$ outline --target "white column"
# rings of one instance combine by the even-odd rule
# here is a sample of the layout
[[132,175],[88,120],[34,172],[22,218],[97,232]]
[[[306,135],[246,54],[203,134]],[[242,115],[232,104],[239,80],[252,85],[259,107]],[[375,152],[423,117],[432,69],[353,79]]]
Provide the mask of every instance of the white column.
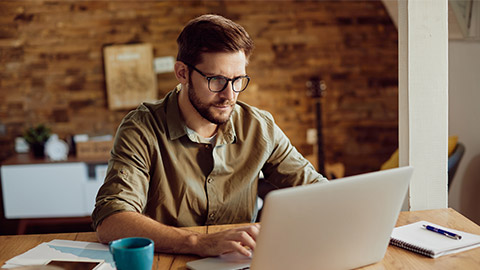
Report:
[[410,186],[408,197],[408,209],[415,210],[446,208],[448,204],[447,181],[448,110],[448,5],[447,0],[398,0],[399,16],[399,138],[400,166],[410,165],[414,167],[414,172]]

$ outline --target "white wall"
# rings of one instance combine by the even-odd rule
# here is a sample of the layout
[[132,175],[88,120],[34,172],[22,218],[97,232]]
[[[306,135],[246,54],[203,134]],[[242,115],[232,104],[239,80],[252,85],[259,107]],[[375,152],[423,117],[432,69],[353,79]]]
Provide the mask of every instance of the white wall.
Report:
[[458,135],[460,142],[464,143],[466,150],[458,169],[449,192],[449,206],[455,209],[476,223],[480,225],[480,41],[449,41],[449,135]]

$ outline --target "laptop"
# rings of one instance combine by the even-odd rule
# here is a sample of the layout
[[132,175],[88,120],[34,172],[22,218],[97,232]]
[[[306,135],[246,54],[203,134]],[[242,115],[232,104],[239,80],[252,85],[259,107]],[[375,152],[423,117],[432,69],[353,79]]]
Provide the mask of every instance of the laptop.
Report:
[[187,262],[188,269],[199,270],[258,269],[262,270],[275,269],[351,269],[375,263],[383,259],[394,227],[407,192],[413,168],[408,166],[337,179],[325,184],[317,184],[295,187],[272,191],[267,195],[261,217],[261,227],[252,259],[234,253]]

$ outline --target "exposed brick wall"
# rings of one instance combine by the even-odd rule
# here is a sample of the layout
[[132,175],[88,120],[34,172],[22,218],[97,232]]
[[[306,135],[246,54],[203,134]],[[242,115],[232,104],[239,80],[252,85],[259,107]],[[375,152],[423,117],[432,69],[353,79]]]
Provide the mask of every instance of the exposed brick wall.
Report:
[[[92,135],[113,134],[126,111],[109,111],[107,105],[102,49],[105,45],[144,42],[153,43],[155,57],[176,55],[176,38],[185,23],[192,18],[204,13],[217,13],[233,19],[244,26],[254,40],[256,47],[246,72],[253,78],[248,90],[240,95],[240,99],[260,108],[270,111],[292,142],[304,155],[313,156],[314,148],[306,143],[306,130],[315,127],[315,101],[307,96],[306,82],[313,76],[321,77],[327,84],[327,93],[322,99],[326,162],[341,162],[345,164],[347,175],[377,170],[397,146],[397,32],[380,1],[130,1],[1,1],[0,6],[0,123],[6,126],[6,132],[0,135],[0,159],[12,153],[14,138],[21,135],[25,128],[37,123],[47,123],[62,139],[71,134],[86,133]],[[157,75],[160,98],[177,84],[172,72]]]

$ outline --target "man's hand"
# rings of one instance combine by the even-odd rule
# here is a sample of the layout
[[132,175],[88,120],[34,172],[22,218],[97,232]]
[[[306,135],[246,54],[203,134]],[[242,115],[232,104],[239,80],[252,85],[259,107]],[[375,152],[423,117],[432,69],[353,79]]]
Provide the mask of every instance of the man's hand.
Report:
[[208,234],[202,234],[190,231],[184,228],[178,228],[165,225],[154,220],[139,213],[133,212],[120,212],[109,216],[96,228],[97,236],[100,242],[107,243],[116,239],[135,236],[151,238],[155,243],[155,251],[158,252],[180,254],[196,254],[202,256],[215,256],[231,252],[238,252],[246,256],[250,256],[251,252],[255,247],[255,242],[259,232],[260,225],[254,225],[235,228],[216,233]]
[[217,232],[219,233],[197,235],[196,244],[196,251],[195,253],[201,256],[215,256],[232,252],[238,252],[243,255],[247,256],[251,256],[251,250],[254,250],[256,243],[256,239],[259,233],[260,225],[256,224],[254,225],[230,229],[225,231]]

